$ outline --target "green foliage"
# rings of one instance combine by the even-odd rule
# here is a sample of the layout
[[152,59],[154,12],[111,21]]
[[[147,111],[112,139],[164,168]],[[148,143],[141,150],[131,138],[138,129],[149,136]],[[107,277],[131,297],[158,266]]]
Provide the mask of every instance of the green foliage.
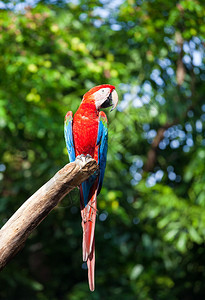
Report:
[[[0,299],[36,299],[40,300],[55,299],[128,299],[149,300],[204,299],[205,263],[204,245],[205,233],[205,134],[204,73],[205,9],[202,1],[140,1],[126,0],[118,7],[113,8],[96,0],[91,3],[83,1],[77,4],[62,1],[54,5],[45,5],[49,1],[42,1],[33,8],[27,8],[24,12],[0,10],[0,101],[1,155],[0,165],[1,199],[0,204],[1,226],[18,207],[68,161],[63,132],[64,116],[69,109],[75,112],[84,93],[95,84],[109,83],[115,85],[121,100],[117,111],[107,114],[109,119],[109,143],[108,158],[103,188],[98,199],[99,214],[96,227],[96,292],[90,293],[87,282],[87,271],[82,263],[81,243],[82,237],[78,190],[72,191],[32,234],[22,251],[0,274],[1,286]],[[104,11],[108,12],[108,17],[102,18]]]

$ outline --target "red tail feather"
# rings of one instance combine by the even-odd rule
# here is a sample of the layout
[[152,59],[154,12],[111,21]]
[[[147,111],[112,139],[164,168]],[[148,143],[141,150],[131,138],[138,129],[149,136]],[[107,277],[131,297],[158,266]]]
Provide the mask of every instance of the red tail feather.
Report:
[[96,181],[91,189],[90,195],[91,197],[86,207],[84,207],[82,193],[82,188],[80,188],[81,194],[81,214],[82,218],[83,238],[82,248],[83,252],[83,261],[87,261],[89,286],[91,291],[94,291],[95,283],[94,285],[94,280],[95,258],[95,239],[94,237],[95,225],[97,209],[97,183]]
[[88,270],[88,275],[89,287],[91,291],[94,291],[95,287],[95,281],[94,277],[95,273],[95,237],[93,240],[92,249],[90,255],[89,254],[87,262]]

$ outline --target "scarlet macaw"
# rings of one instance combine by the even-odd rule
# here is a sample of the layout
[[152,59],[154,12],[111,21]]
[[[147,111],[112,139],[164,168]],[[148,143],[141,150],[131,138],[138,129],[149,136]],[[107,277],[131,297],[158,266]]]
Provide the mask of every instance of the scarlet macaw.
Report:
[[106,115],[104,112],[100,111],[101,108],[106,108],[112,106],[112,110],[117,106],[118,100],[118,96],[114,86],[105,84],[94,87],[84,95],[80,106],[74,116],[70,110],[65,117],[65,139],[70,161],[73,162],[77,157],[90,156],[95,159],[99,166],[99,171],[96,172],[80,185],[80,201],[82,222],[83,234],[83,241],[82,245],[83,255],[83,261],[87,261],[88,271],[88,278],[90,290],[93,291],[95,287],[94,282],[95,254],[95,242],[94,233],[97,208],[97,196],[100,192],[102,186],[105,169],[108,144],[108,123]]

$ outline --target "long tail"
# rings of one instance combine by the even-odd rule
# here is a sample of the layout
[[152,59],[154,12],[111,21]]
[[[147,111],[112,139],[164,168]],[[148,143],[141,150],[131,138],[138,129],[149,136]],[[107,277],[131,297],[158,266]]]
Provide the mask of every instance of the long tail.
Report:
[[81,199],[81,214],[82,218],[83,238],[82,248],[83,252],[83,261],[87,261],[89,286],[91,291],[94,291],[95,287],[94,272],[95,274],[95,239],[94,237],[95,225],[97,210],[97,185],[98,183],[96,179],[90,191],[88,204],[84,207],[83,198],[82,187],[80,187]]

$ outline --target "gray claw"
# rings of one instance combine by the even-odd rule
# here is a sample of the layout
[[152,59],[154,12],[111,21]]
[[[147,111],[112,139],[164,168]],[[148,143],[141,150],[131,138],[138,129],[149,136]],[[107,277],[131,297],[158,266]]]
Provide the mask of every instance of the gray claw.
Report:
[[75,158],[82,161],[85,160],[85,155],[83,154],[79,155]]
[[92,160],[92,156],[88,154],[86,156],[83,154],[82,154],[76,157],[76,164],[79,165],[80,169],[81,168],[87,163],[91,160]]

